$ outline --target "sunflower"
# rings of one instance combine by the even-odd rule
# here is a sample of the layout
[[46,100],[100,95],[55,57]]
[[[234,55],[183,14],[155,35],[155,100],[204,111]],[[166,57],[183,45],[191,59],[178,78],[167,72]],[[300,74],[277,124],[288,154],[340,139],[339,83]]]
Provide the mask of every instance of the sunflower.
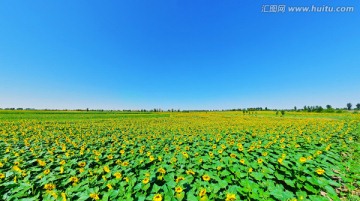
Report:
[[76,177],[71,177],[70,180],[71,182],[76,183],[80,180]]
[[143,184],[147,184],[149,182],[149,178],[144,178],[142,181]]
[[184,177],[180,176],[178,178],[177,176],[176,183],[177,183],[185,179]]
[[47,190],[49,191],[45,191],[48,193],[56,199],[57,199],[58,196],[57,193],[51,190]]
[[206,188],[205,190],[204,188],[200,190],[199,195],[201,197],[205,196],[206,194]]
[[171,158],[170,162],[172,163],[176,163],[177,161],[178,160],[174,157],[172,158]]
[[5,174],[4,173],[0,173],[0,179],[1,179],[5,178]]
[[46,169],[43,173],[45,174],[49,174],[50,173],[50,169]]
[[115,179],[121,179],[122,178],[122,174],[120,172],[116,172],[115,174],[114,172],[114,176],[117,178]]
[[229,193],[226,195],[226,199],[224,200],[228,201],[232,201],[236,200],[236,195],[231,193]]
[[240,163],[245,164],[245,160],[243,158],[242,160],[241,158]]
[[331,147],[331,144],[329,144],[326,148],[327,151],[329,151]]
[[159,173],[164,174],[166,173],[166,170],[163,168],[159,168],[158,171]]
[[162,195],[161,194],[157,194],[153,197],[153,201],[162,201]]
[[61,193],[62,201],[66,201],[67,199],[66,198],[66,194],[63,192]]
[[324,170],[320,168],[319,167],[316,171],[317,174],[321,175],[325,173],[325,170]]
[[182,188],[178,186],[178,187],[175,188],[175,191],[176,193],[180,193],[184,190]]
[[54,184],[45,184],[44,187],[44,189],[50,191],[55,189],[56,187],[56,185]]
[[90,193],[89,197],[90,195],[90,199],[91,198],[94,200],[99,200],[100,199],[98,194],[96,193]]
[[155,159],[156,158],[152,155],[150,155],[149,158],[150,162],[154,161]]
[[46,162],[41,160],[37,160],[39,166],[46,166]]
[[13,170],[19,172],[21,172],[21,169],[17,166],[13,166]]
[[304,157],[300,157],[299,161],[302,163],[305,163],[307,159]]
[[191,175],[189,174],[193,175],[196,173],[192,170],[190,169],[188,170],[186,170],[186,174]]
[[206,174],[202,176],[202,179],[205,181],[209,181],[211,179],[209,175]]
[[256,147],[253,145],[251,145],[249,149],[249,151],[251,151],[255,149]]
[[85,167],[86,166],[86,162],[80,162],[79,161],[78,166],[82,167]]
[[263,161],[260,157],[257,161],[259,164],[263,163]]
[[106,173],[109,173],[110,171],[110,170],[108,166],[104,166],[103,168]]

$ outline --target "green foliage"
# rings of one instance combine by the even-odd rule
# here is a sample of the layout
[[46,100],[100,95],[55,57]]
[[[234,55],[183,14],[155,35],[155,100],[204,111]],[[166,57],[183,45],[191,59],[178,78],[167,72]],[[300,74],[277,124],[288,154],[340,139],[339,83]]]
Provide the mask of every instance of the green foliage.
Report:
[[[350,192],[355,192],[359,189],[360,153],[359,143],[360,123],[359,115],[348,114],[338,115],[342,118],[319,118],[310,113],[288,112],[285,118],[274,117],[272,112],[258,112],[259,116],[243,115],[239,112],[156,114],[92,113],[91,111],[73,114],[41,113],[24,118],[24,113],[13,113],[0,114],[0,200],[101,200],[197,200],[201,199],[216,200],[230,200],[234,197],[239,200],[339,200],[343,197],[354,198]],[[42,115],[53,117],[45,119]]]

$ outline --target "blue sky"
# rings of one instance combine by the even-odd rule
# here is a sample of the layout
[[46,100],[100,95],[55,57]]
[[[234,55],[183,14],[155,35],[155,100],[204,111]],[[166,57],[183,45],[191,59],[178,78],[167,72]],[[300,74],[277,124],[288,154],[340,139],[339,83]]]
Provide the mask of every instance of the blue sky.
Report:
[[[306,105],[323,105],[330,104],[336,107],[344,107],[350,101],[354,105],[360,101],[360,14],[360,4],[358,0],[313,0],[309,1],[287,0],[165,0],[113,0],[101,1],[87,0],[41,1],[0,1],[0,107],[68,108],[139,109],[143,108],[208,109],[259,107],[282,108],[302,107]],[[262,5],[283,4],[287,6],[340,6],[355,6],[355,13],[261,13]]]

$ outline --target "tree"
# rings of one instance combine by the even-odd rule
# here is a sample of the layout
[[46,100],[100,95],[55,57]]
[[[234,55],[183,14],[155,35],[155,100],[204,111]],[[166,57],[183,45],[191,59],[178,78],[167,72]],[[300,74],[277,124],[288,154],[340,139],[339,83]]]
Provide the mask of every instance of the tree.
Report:
[[360,110],[360,103],[356,104],[357,111],[358,110]]
[[326,107],[328,110],[332,109],[332,106],[330,105],[326,105]]
[[316,112],[317,112],[319,113],[323,111],[323,108],[320,106],[316,106]]
[[281,112],[282,116],[284,116],[285,112],[283,109]]
[[351,103],[347,103],[347,109],[350,110],[351,110],[352,106],[352,104]]
[[294,110],[297,111],[297,107],[295,106],[294,105]]
[[308,112],[312,112],[312,108],[309,106],[308,105],[307,110]]

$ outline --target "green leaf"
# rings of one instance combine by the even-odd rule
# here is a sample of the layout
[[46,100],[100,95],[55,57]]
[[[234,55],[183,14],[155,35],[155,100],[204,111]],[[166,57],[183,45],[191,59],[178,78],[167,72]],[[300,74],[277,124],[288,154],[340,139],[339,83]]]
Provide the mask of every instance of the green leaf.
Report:
[[263,178],[264,174],[259,172],[254,172],[250,174],[251,176],[255,178],[255,179],[259,181],[260,180]]
[[308,183],[305,184],[305,189],[311,192],[316,194],[317,192],[318,194],[318,190],[314,189],[313,186],[312,186]]
[[311,201],[328,201],[328,199],[324,197],[316,195],[310,195],[309,197]]
[[226,188],[228,184],[228,182],[224,180],[220,180],[218,184],[220,188]]
[[220,175],[223,176],[223,177],[231,174],[229,171],[225,170],[223,171],[222,171]]
[[327,185],[327,186],[324,187],[324,188],[331,198],[337,198],[338,199],[337,193],[336,192],[332,187]]
[[191,193],[187,193],[187,200],[192,200],[190,201],[194,200],[194,201],[199,199],[194,195]]
[[276,172],[275,173],[275,177],[279,180],[284,180],[284,175],[280,174]]
[[294,181],[293,181],[289,179],[286,179],[284,180],[286,184],[290,186],[295,188]]

